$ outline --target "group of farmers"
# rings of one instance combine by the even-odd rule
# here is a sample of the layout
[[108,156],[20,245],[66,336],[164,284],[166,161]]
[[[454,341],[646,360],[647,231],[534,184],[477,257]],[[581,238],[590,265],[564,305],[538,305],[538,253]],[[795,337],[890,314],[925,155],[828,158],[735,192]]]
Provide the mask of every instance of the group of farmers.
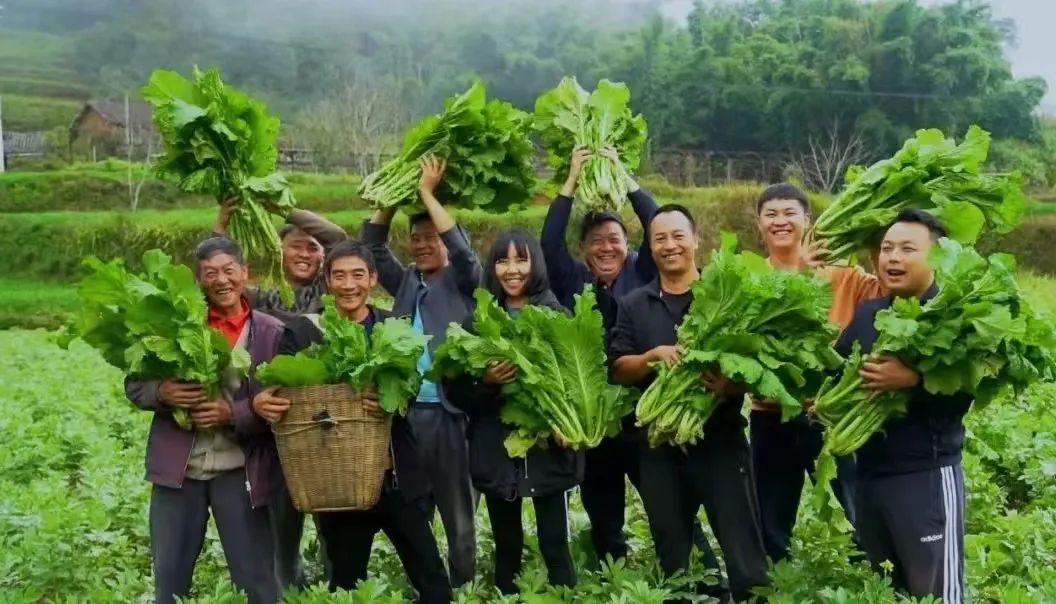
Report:
[[[591,538],[599,559],[626,557],[625,490],[628,478],[644,504],[660,567],[669,576],[688,568],[692,547],[698,548],[706,565],[726,571],[719,586],[700,585],[701,594],[748,602],[756,588],[767,586],[769,565],[787,557],[801,492],[822,447],[822,430],[807,413],[784,423],[775,404],[746,398],[744,388],[714,371],[701,375],[702,384],[721,400],[696,445],[650,447],[643,429],[628,414],[620,432],[585,453],[556,443],[532,449],[524,459],[510,458],[501,444],[507,429],[499,420],[503,385],[519,379],[516,365],[495,361],[480,380],[468,378],[437,383],[425,379],[406,416],[392,418],[392,464],[378,505],[367,511],[321,512],[313,515],[330,589],[350,588],[366,577],[374,536],[380,529],[389,537],[421,602],[449,602],[454,588],[476,577],[475,512],[483,497],[494,539],[494,585],[504,593],[516,592],[524,542],[522,503],[530,498],[535,512],[538,542],[551,585],[575,586],[577,578],[569,547],[568,502],[576,486],[590,520]],[[539,238],[519,228],[499,233],[483,262],[435,192],[445,173],[443,160],[423,158],[419,192],[425,211],[409,217],[409,259],[402,263],[389,246],[392,211],[379,211],[363,224],[358,241],[313,212],[294,210],[281,230],[285,277],[295,287],[292,306],[276,293],[252,287],[242,251],[225,233],[232,206],[223,203],[212,235],[198,245],[194,270],[209,306],[208,324],[251,355],[253,366],[323,341],[319,320],[324,292],[333,295],[336,312],[368,329],[388,316],[408,317],[416,331],[432,336],[417,365],[423,376],[452,322],[472,328],[473,291],[485,287],[512,316],[533,304],[569,311],[575,295],[592,285],[604,323],[611,382],[643,388],[653,380],[657,363],[678,363],[677,328],[692,304],[691,285],[699,274],[698,226],[685,206],[658,204],[628,175],[629,200],[644,232],[640,250],[629,249],[627,226],[617,212],[587,213],[578,226],[579,258],[565,244],[580,173],[594,151],[576,148],[566,182],[550,206]],[[214,517],[232,579],[253,603],[276,603],[285,589],[305,583],[300,549],[304,520],[286,490],[269,424],[280,421],[290,404],[276,388],[262,388],[251,378],[227,380],[218,399],[208,400],[201,386],[176,380],[144,381],[126,379],[127,398],[154,414],[146,452],[147,479],[153,483],[149,519],[157,602],[168,603],[188,594],[210,514]],[[969,398],[928,395],[917,372],[893,356],[882,356],[862,368],[863,388],[909,391],[908,415],[890,421],[853,456],[839,459],[834,488],[867,559],[876,565],[890,561],[894,586],[914,595],[933,595],[952,603],[963,601],[963,482],[960,458]],[[832,284],[831,321],[844,328],[836,349],[846,355],[856,342],[867,353],[876,337],[872,318],[896,297],[928,298],[937,292],[927,253],[945,230],[930,214],[906,210],[890,225],[873,257],[874,272],[825,264],[825,250],[805,240],[811,217],[807,197],[795,186],[780,183],[764,190],[754,207],[769,261],[776,270],[812,270]],[[430,524],[437,510],[447,537],[447,561],[443,561]],[[170,410],[187,408],[195,429],[181,430]],[[390,311],[371,304],[378,285],[394,299]],[[718,547],[714,552],[697,519],[702,506]],[[375,393],[366,391],[363,405],[380,414]]]

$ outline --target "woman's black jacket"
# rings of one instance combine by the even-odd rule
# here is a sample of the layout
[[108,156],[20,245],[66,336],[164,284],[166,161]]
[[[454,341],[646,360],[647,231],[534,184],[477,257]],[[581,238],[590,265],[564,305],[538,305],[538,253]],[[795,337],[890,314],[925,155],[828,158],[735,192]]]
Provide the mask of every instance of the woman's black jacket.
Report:
[[[504,440],[512,430],[501,422],[499,413],[503,400],[500,386],[488,384],[469,376],[463,376],[446,382],[453,399],[469,418],[468,431],[470,470],[474,486],[486,494],[512,500],[517,497],[530,497],[547,495],[571,489],[582,481],[584,472],[584,456],[582,452],[563,449],[551,438],[547,445],[533,447],[524,458],[511,458],[505,449]],[[560,305],[553,293],[548,290],[530,299],[530,304],[544,306],[567,313],[567,309]],[[466,330],[473,331],[472,315],[464,323]]]

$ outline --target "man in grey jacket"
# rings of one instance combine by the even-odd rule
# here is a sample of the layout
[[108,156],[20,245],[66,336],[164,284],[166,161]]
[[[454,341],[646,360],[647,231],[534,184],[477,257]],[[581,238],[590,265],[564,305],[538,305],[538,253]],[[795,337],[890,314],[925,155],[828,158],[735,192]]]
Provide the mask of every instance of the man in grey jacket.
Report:
[[[287,216],[286,223],[278,230],[282,245],[282,259],[284,276],[294,290],[293,304],[284,304],[278,291],[273,289],[265,290],[251,287],[246,289],[247,298],[253,308],[274,316],[285,323],[305,314],[322,313],[322,296],[325,292],[325,285],[320,269],[326,254],[333,246],[347,239],[347,234],[340,226],[313,212],[297,208]],[[225,236],[234,207],[233,203],[223,203],[213,228],[214,235]]]
[[[232,377],[222,383],[221,396],[208,401],[202,385],[175,380],[141,381],[130,375],[125,382],[126,397],[139,407],[154,413],[146,450],[146,479],[153,483],[149,512],[151,547],[155,579],[155,600],[160,604],[168,604],[189,594],[196,560],[202,548],[210,514],[214,517],[233,582],[248,595],[250,604],[272,604],[280,598],[274,570],[272,538],[267,507],[281,478],[274,441],[266,422],[252,411],[250,402],[259,389],[252,377],[258,365],[275,357],[282,331],[281,321],[250,308],[243,294],[248,272],[239,246],[227,238],[210,238],[197,248],[197,278],[209,305],[209,325],[222,332],[232,346],[248,350],[253,364],[249,378]],[[180,429],[173,417],[172,408],[188,408],[194,424],[191,430]]]
[[[449,324],[462,322],[472,308],[472,294],[482,281],[481,265],[465,234],[433,194],[442,179],[445,163],[434,158],[425,158],[422,163],[423,172],[420,182],[420,196],[426,211],[410,217],[410,245],[415,264],[406,267],[396,259],[387,243],[394,210],[377,211],[363,226],[361,238],[374,254],[381,285],[394,297],[393,314],[411,317],[415,329],[432,337],[418,365],[422,374],[429,368],[432,353],[443,340]],[[469,474],[465,416],[454,407],[438,384],[426,380],[407,414],[422,464],[430,481],[432,502],[438,509],[447,535],[451,584],[454,588],[474,579],[475,571],[474,497]]]

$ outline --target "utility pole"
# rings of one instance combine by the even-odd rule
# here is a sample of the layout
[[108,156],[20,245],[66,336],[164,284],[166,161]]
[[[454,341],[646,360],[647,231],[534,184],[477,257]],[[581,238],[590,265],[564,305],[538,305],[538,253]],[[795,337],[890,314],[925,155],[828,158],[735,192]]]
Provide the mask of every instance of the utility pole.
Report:
[[[3,109],[2,97],[0,97],[0,173],[4,173],[6,168],[5,165],[4,149],[3,132],[3,122],[2,107]],[[0,9],[2,9],[1,5]]]

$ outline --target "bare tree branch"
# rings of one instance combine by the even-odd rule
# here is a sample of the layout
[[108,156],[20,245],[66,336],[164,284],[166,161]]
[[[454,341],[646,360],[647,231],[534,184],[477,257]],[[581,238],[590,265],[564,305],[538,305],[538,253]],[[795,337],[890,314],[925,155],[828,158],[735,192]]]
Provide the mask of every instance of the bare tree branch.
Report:
[[835,192],[841,183],[848,168],[866,161],[869,156],[860,131],[845,133],[841,128],[838,116],[824,135],[820,137],[810,136],[808,140],[808,151],[792,154],[792,161],[785,170],[797,173],[808,187],[831,193]]

